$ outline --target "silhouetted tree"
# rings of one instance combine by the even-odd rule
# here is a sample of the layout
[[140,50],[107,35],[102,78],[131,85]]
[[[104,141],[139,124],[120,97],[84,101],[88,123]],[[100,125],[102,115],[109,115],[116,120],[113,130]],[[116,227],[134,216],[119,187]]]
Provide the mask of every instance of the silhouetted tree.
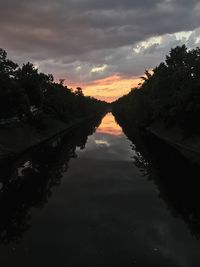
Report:
[[145,76],[140,78],[142,78],[143,82],[139,88],[133,90],[127,95],[121,98],[113,104],[114,112],[125,119],[129,123],[135,122],[140,127],[144,127],[155,121],[161,121],[168,127],[176,126],[182,129],[185,135],[200,132],[200,127],[198,121],[200,114],[200,49],[198,48],[188,51],[185,45],[172,49],[166,57],[166,61],[162,63],[154,69],[152,74],[145,70]]
[[55,83],[53,75],[49,74],[39,73],[37,68],[33,64],[29,62],[25,64],[20,68],[17,64],[8,59],[6,51],[0,48],[0,119],[16,116],[21,120],[33,123],[35,121],[42,120],[42,115],[54,117],[65,122],[69,122],[85,116],[87,117],[104,112],[107,104],[92,98],[84,96],[81,88],[79,86],[73,93],[73,90],[64,85],[64,79],[60,79],[59,83]]

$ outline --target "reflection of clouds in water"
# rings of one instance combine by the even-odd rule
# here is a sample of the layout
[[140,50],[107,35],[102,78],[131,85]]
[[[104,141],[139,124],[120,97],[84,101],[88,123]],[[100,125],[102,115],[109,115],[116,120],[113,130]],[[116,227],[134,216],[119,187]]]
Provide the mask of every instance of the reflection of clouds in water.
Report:
[[95,142],[97,145],[109,147],[110,145],[107,141],[101,140],[95,140]]
[[118,136],[123,135],[123,132],[121,128],[116,122],[113,115],[110,113],[108,113],[103,119],[100,126],[98,127],[97,132],[98,133],[102,133],[109,134],[114,136]]
[[[112,261],[114,266],[118,265],[118,258],[110,256],[110,246],[119,254],[123,266],[130,266],[135,264],[139,266],[158,266],[191,267],[199,266],[199,244],[191,238],[186,226],[181,219],[174,219],[162,200],[157,197],[159,192],[153,181],[149,181],[141,175],[140,169],[147,164],[140,153],[136,151],[136,147],[129,141],[123,133],[119,135],[98,131],[88,138],[86,149],[81,150],[85,143],[79,138],[68,147],[68,142],[65,149],[54,155],[50,149],[49,159],[45,152],[38,158],[33,161],[27,161],[21,165],[19,171],[21,175],[25,175],[33,179],[21,179],[30,189],[30,197],[27,190],[19,202],[7,207],[13,207],[14,211],[10,219],[13,232],[15,237],[17,229],[17,238],[21,238],[21,233],[25,231],[29,225],[28,216],[33,205],[39,207],[46,202],[51,194],[51,200],[45,208],[45,213],[32,218],[32,224],[40,227],[33,227],[30,237],[34,239],[32,243],[38,246],[33,248],[41,256],[42,247],[50,247],[50,254],[55,255],[55,246],[58,251],[69,250],[69,264],[74,260],[73,256],[78,252],[75,244],[80,244],[87,249],[76,265],[79,266],[81,261],[91,261],[91,255],[96,255],[92,259],[100,261],[99,265],[104,265],[101,255],[97,259],[95,239],[102,237],[97,246],[101,246],[103,252],[110,262]],[[77,156],[74,152],[77,143],[81,146],[75,150],[79,156],[77,160],[70,161],[70,169],[66,172],[70,158]],[[34,168],[39,159],[41,172],[36,176]],[[60,261],[59,266],[67,260],[64,254],[58,257]],[[62,185],[52,192],[51,187],[59,184],[63,175]],[[23,187],[16,186],[17,194],[23,193]],[[48,257],[44,254],[41,262],[46,262]],[[121,251],[128,251],[124,254],[125,258],[121,258]],[[87,237],[91,235],[91,228],[93,236],[88,242]],[[13,215],[17,214],[17,220],[13,220]],[[52,258],[45,265],[51,265]],[[56,155],[56,165],[52,164]],[[34,177],[29,171],[34,169]],[[106,232],[110,233],[108,242],[108,235],[104,233],[106,228]],[[95,249],[95,254],[87,247]],[[0,182],[0,190],[3,185]],[[120,244],[115,240],[121,240]],[[48,160],[42,161],[43,157]],[[6,257],[11,254],[7,252]],[[49,240],[49,233],[52,234]],[[83,141],[87,139],[84,136]],[[9,231],[7,235],[10,238]],[[132,261],[130,265],[129,258]],[[136,156],[134,164],[134,156]]]
[[117,123],[114,118],[114,116],[109,112],[103,119],[95,134],[89,137],[85,149],[81,151],[80,150],[76,150],[81,157],[89,157],[102,160],[108,160],[113,161],[117,160],[126,161],[130,161],[134,162],[137,155],[136,151],[132,148],[132,144],[127,138],[124,134],[121,128]]
[[85,150],[82,151],[77,151],[80,156],[80,152],[83,157],[85,156],[90,157],[97,159],[115,160],[130,161],[135,161],[133,160],[134,154],[135,156],[133,149],[132,151],[131,143],[125,136],[125,135],[118,136],[104,133],[96,132],[94,135],[89,137],[86,146]]
[[103,127],[105,128],[98,129],[97,132],[101,133],[105,133],[118,136],[118,135],[122,135],[123,134],[121,130],[115,129],[112,127]]

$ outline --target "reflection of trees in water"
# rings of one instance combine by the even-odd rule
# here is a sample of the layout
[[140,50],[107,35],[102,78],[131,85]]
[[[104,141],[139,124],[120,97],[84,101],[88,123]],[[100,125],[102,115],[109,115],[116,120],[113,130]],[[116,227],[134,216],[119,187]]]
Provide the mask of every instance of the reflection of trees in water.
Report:
[[172,213],[176,217],[181,217],[188,224],[192,234],[198,239],[200,238],[200,201],[198,189],[200,184],[199,178],[200,174],[199,167],[193,165],[183,158],[171,148],[161,144],[157,145],[157,147],[161,155],[161,150],[167,152],[161,157],[156,155],[152,155],[157,162],[157,175],[154,176],[153,179],[158,188],[160,192],[160,197],[166,202],[168,207]]
[[156,138],[150,137],[142,138],[135,129],[129,129],[126,125],[126,129],[123,129],[127,136],[134,144],[132,149],[136,152],[134,158],[134,163],[149,179],[154,181],[159,190],[159,197],[163,199],[172,213],[176,217],[181,217],[188,225],[192,234],[198,239],[200,239],[200,197],[199,193],[200,183],[200,170],[198,166],[195,166],[190,163],[171,147],[163,143]]
[[1,180],[4,184],[3,188],[0,193],[0,211],[1,215],[0,226],[0,244],[7,244],[11,242],[18,242],[22,237],[24,232],[28,230],[31,226],[31,218],[30,211],[32,207],[41,208],[47,203],[49,198],[52,194],[53,187],[60,185],[62,176],[68,169],[68,163],[71,158],[76,158],[76,148],[79,147],[84,150],[88,136],[94,132],[100,121],[94,121],[89,123],[80,129],[72,133],[61,138],[58,138],[38,149],[33,150],[28,154],[22,157],[13,164],[6,167],[2,171],[2,178]]

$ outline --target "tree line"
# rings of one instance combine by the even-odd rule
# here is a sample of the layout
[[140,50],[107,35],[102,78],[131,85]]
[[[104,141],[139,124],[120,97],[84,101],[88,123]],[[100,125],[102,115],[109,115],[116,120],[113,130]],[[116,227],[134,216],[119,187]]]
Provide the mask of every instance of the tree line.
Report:
[[137,88],[133,88],[130,93],[117,100],[113,105],[113,110],[116,115],[128,124],[133,124],[133,123],[139,127],[145,127],[156,121],[162,122],[167,127],[177,127],[182,130],[184,135],[186,136],[197,133],[198,135],[200,132],[200,126],[199,122],[200,114],[200,48],[190,50],[184,45],[172,49],[166,57],[165,62],[161,63],[151,71],[145,71],[145,76],[140,78],[144,81]]
[[0,120],[16,117],[19,121],[23,121],[27,123],[33,123],[37,120],[40,120],[43,115],[52,116],[57,119],[67,123],[79,118],[95,115],[105,110],[107,103],[93,98],[84,96],[81,88],[79,87],[75,90],[73,90],[64,85],[64,80],[60,80],[60,82],[56,83],[52,74],[48,74],[40,73],[36,67],[31,63],[29,62],[20,67],[14,62],[7,57],[7,52],[3,49],[0,48]]

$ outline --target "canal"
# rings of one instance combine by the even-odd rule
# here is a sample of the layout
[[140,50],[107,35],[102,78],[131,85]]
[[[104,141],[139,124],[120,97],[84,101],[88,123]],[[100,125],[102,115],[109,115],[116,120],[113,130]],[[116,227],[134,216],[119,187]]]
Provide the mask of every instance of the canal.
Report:
[[[134,266],[143,267],[147,266],[172,267],[195,267],[200,266],[199,215],[199,200],[195,196],[199,189],[195,186],[184,186],[180,186],[181,182],[171,181],[170,185],[165,181],[158,181],[159,177],[167,178],[168,168],[162,170],[164,176],[150,168],[147,161],[143,160],[142,153],[136,150],[136,145],[127,138],[110,112],[103,119],[100,125],[87,130],[81,129],[67,138],[66,142],[54,141],[48,148],[44,148],[24,156],[10,168],[2,172],[0,200],[1,217],[0,226],[0,263],[2,267],[20,266],[47,267],[65,267],[78,266],[97,267]],[[171,174],[178,171],[170,169]]]

